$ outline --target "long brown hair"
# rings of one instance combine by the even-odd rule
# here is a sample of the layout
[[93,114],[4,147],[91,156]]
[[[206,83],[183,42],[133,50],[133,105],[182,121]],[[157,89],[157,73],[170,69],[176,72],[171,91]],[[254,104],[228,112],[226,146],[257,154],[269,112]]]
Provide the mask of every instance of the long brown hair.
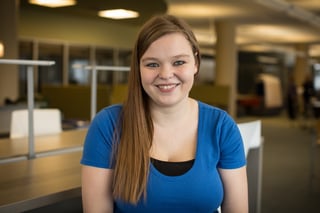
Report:
[[153,125],[148,103],[149,99],[141,84],[140,67],[140,59],[152,43],[161,37],[170,33],[182,33],[189,42],[191,46],[199,71],[200,59],[199,47],[195,37],[191,29],[187,23],[182,20],[170,15],[159,15],[152,18],[142,26],[137,39],[132,53],[131,70],[129,74],[128,87],[128,95],[123,107],[122,113],[120,142],[116,148],[115,153],[115,164],[113,188],[113,195],[116,199],[120,199],[126,202],[136,204],[143,194],[146,198],[146,188],[149,172],[150,157],[149,153],[153,137]]

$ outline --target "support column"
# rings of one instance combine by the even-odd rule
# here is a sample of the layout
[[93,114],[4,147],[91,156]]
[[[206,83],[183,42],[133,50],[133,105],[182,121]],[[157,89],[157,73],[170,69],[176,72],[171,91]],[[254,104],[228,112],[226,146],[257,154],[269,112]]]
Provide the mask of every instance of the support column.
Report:
[[305,107],[303,97],[303,93],[304,87],[303,89],[303,84],[307,79],[312,77],[311,74],[311,70],[309,64],[308,44],[297,44],[295,48],[297,53],[296,56],[295,60],[294,73],[295,82],[298,88],[298,101],[299,111],[302,115],[304,113]]
[[236,110],[237,88],[237,50],[235,38],[236,38],[235,25],[232,21],[226,20],[224,21],[219,21],[215,23],[216,35],[217,39],[216,44],[216,65],[215,84],[218,85],[227,86],[230,88],[229,97],[228,111],[231,116],[235,118],[237,109]]
[[302,86],[302,85],[305,80],[307,76],[311,74],[310,72],[311,72],[309,64],[308,45],[304,44],[300,44],[296,45],[296,52],[297,50],[295,65],[294,70],[294,74],[296,82],[296,83],[298,86]]
[[[17,24],[19,5],[19,0],[0,0],[0,40],[4,46],[4,56],[1,58],[8,59],[18,59],[18,47]],[[5,98],[9,98],[13,100],[17,99],[19,94],[19,90],[18,65],[10,65],[0,64],[0,105],[3,105]]]
[[70,47],[69,45],[65,43],[63,46],[63,69],[62,67],[63,72],[63,76],[62,80],[63,86],[65,86],[69,85],[69,60],[68,56],[69,58]]

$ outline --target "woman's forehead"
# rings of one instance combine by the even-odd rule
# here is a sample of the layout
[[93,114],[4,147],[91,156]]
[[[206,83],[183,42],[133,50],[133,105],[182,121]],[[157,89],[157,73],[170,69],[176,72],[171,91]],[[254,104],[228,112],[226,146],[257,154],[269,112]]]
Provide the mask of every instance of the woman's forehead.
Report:
[[171,33],[160,37],[150,44],[145,53],[156,53],[159,51],[163,51],[175,53],[178,55],[182,53],[189,52],[193,53],[192,52],[192,48],[190,43],[182,33]]

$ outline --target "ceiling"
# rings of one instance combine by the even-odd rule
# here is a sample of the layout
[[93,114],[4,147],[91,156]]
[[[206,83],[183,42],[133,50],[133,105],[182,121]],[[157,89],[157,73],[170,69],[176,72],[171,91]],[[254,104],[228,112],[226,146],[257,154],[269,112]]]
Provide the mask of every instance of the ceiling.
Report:
[[[320,0],[226,0],[196,0],[192,1],[186,0],[167,0],[168,4],[168,13],[177,15],[186,19],[192,26],[202,44],[209,47],[213,45],[216,39],[214,29],[215,21],[219,21],[228,20],[233,21],[236,25],[236,40],[240,49],[246,50],[265,51],[267,50],[284,52],[290,52],[295,51],[293,44],[300,43],[305,43],[310,44],[310,55],[320,57]],[[300,14],[303,13],[301,18],[295,16],[290,12],[292,8]],[[309,21],[305,17],[310,15]]]
[[[236,26],[236,41],[240,49],[255,51],[266,51],[295,52],[294,44],[301,43],[305,43],[309,44],[309,52],[311,56],[320,58],[320,0],[151,0],[138,0],[134,1],[116,0],[77,0],[77,6],[53,9],[60,13],[66,12],[98,18],[97,11],[102,9],[119,8],[133,9],[137,11],[141,14],[140,18],[136,19],[117,21],[126,24],[141,24],[154,14],[166,12],[186,19],[192,27],[203,49],[213,49],[216,39],[214,26],[216,21],[228,20],[234,22]],[[45,8],[29,5],[26,0],[20,0],[22,7],[31,7],[45,10]]]

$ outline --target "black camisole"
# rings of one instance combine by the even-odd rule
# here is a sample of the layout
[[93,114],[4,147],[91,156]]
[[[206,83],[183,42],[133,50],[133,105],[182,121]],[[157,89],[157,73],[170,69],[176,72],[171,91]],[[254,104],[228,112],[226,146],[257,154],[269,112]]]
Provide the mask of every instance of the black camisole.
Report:
[[186,161],[178,162],[174,162],[162,161],[157,159],[151,158],[151,162],[153,165],[157,170],[165,175],[170,176],[178,176],[183,174],[187,172],[193,166],[194,160],[194,159]]

